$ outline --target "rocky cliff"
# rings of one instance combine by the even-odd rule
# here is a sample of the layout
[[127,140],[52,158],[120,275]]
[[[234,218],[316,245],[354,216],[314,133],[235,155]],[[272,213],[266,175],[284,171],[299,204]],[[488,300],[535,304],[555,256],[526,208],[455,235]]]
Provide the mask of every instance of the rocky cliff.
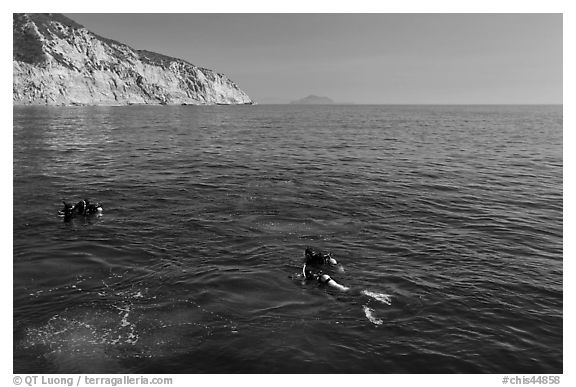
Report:
[[52,105],[114,105],[137,104],[252,104],[251,99],[233,82],[225,76],[208,69],[199,67],[182,60],[143,50],[135,50],[124,44],[98,36],[77,23],[59,14],[13,14],[13,103],[18,105],[29,104]]

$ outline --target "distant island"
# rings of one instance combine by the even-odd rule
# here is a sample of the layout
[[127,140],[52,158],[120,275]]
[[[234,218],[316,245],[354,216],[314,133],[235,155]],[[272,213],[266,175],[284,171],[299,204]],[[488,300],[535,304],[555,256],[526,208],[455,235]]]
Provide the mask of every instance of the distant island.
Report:
[[309,95],[309,96],[290,102],[290,104],[305,105],[313,104],[318,105],[334,104],[335,103],[332,99],[323,96]]

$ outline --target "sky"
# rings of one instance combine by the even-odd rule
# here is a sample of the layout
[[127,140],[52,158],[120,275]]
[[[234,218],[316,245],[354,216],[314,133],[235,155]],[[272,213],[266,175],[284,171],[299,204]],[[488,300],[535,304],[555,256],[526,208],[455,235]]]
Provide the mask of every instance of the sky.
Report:
[[196,65],[209,68],[227,75],[257,103],[286,103],[312,94],[326,96],[340,103],[381,104],[519,104],[562,103],[562,59],[562,14],[157,14],[120,14],[64,14],[97,34],[122,42],[136,49],[144,49],[184,59]]

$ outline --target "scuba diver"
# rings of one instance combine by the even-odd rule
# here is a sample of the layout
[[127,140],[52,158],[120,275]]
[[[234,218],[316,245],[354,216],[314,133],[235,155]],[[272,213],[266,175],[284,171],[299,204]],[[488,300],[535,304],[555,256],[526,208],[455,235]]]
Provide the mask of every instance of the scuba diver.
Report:
[[101,203],[90,203],[88,199],[84,199],[75,204],[67,203],[64,199],[63,202],[64,206],[62,210],[58,211],[59,216],[63,216],[65,221],[67,221],[71,219],[77,215],[81,216],[85,216],[93,214],[100,214],[103,210]]
[[305,251],[304,264],[302,270],[303,277],[309,280],[317,280],[319,283],[328,285],[342,291],[347,291],[351,289],[339,283],[321,270],[324,265],[330,265],[334,266],[337,265],[337,261],[331,256],[331,253],[314,250],[308,246]]

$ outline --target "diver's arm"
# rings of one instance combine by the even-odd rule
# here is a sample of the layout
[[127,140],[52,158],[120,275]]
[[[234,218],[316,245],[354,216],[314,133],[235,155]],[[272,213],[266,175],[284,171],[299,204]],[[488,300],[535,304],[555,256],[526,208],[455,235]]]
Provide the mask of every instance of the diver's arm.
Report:
[[338,283],[329,276],[326,274],[324,274],[320,276],[319,281],[322,283],[326,284],[335,288],[342,291],[346,291],[350,290],[350,288],[345,286]]
[[346,291],[350,290],[350,288],[337,283],[336,281],[332,280],[330,280],[327,284],[342,291]]

